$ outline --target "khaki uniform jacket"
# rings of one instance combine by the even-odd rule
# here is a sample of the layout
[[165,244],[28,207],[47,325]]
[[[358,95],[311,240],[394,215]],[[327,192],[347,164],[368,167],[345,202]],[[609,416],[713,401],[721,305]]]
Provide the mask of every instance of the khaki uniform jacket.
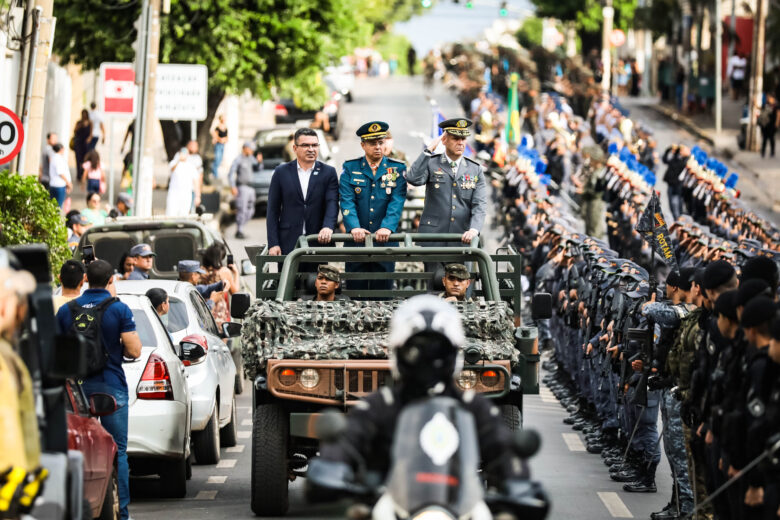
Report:
[[35,469],[40,465],[40,448],[38,426],[35,408],[32,383],[28,370],[22,360],[7,341],[0,337],[0,397],[0,457],[0,473],[11,467],[20,467],[28,471]]

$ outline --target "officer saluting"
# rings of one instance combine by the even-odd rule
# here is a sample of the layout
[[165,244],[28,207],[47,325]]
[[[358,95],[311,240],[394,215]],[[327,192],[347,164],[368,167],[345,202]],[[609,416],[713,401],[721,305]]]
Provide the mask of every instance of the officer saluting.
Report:
[[[396,231],[400,220],[406,196],[407,187],[405,179],[406,167],[405,163],[384,156],[384,141],[389,128],[387,123],[375,121],[363,125],[356,131],[366,156],[345,162],[339,182],[340,201],[344,224],[347,232],[351,233],[355,242],[363,243],[367,234],[374,233],[377,242],[387,242],[391,233]],[[346,272],[393,272],[395,263],[389,262],[381,263],[346,263]],[[390,289],[392,285],[391,280],[372,281],[369,285],[365,281],[350,280],[347,284],[349,289],[369,288],[376,289]]]
[[[467,244],[480,233],[485,219],[487,201],[486,182],[481,166],[471,159],[463,156],[472,121],[464,118],[457,118],[444,121],[438,125],[445,131],[441,137],[432,142],[429,149],[425,149],[411,167],[406,176],[407,183],[417,186],[426,185],[425,204],[419,228],[419,233],[462,233],[462,241]],[[441,154],[432,153],[441,141],[445,147],[445,153]]]

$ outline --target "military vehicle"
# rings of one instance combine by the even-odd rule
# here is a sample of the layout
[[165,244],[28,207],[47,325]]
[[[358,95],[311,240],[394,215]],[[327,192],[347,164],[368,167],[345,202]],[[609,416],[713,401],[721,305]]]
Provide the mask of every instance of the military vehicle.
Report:
[[[330,406],[345,410],[382,385],[393,384],[385,343],[390,317],[399,303],[415,294],[441,291],[442,264],[456,262],[468,265],[473,277],[469,301],[455,303],[462,316],[467,339],[464,348],[465,367],[455,380],[459,388],[476,390],[497,402],[510,429],[521,428],[523,393],[538,393],[538,353],[536,328],[519,326],[522,309],[521,256],[509,247],[491,255],[479,246],[479,237],[467,246],[458,234],[423,234],[401,233],[391,235],[389,244],[374,244],[369,235],[364,247],[355,245],[348,234],[334,234],[333,242],[343,242],[345,247],[324,247],[316,243],[317,235],[301,236],[296,249],[286,256],[269,256],[266,248],[256,255],[256,301],[240,305],[234,294],[233,314],[243,319],[242,332],[243,356],[248,377],[253,381],[252,492],[251,507],[255,514],[263,516],[284,514],[288,508],[287,482],[305,474],[308,458],[316,454],[318,447],[314,425],[321,411]],[[396,266],[418,264],[418,268],[387,273],[343,272],[341,281],[390,279],[395,281],[395,290],[339,290],[342,297],[354,298],[328,302],[312,302],[316,264],[338,265],[344,262],[396,262]],[[538,295],[533,307],[550,307],[549,295]],[[277,272],[272,272],[271,265],[278,264]]]

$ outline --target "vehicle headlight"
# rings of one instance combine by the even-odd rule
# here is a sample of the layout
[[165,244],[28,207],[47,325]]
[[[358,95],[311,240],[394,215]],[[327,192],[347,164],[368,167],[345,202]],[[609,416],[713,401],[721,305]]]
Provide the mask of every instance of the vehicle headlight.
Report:
[[488,387],[492,387],[498,384],[500,377],[497,371],[493,370],[486,370],[481,373],[481,381],[484,385]]
[[284,369],[280,371],[278,378],[281,384],[285,386],[290,386],[294,384],[297,378],[295,370],[291,369]]
[[412,517],[412,520],[455,520],[455,517],[443,510],[437,509],[429,509],[421,512]]
[[475,387],[477,383],[477,372],[470,370],[463,370],[458,376],[456,381],[459,387],[465,390],[471,389]]
[[316,369],[308,368],[301,371],[299,379],[300,383],[304,388],[311,389],[317,386],[320,380],[319,374]]

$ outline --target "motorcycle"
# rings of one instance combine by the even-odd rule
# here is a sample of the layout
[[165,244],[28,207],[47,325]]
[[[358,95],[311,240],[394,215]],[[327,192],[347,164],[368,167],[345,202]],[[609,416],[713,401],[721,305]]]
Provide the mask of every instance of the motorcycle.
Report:
[[[497,513],[502,520],[517,518],[525,520],[544,519],[548,509],[548,501],[539,483],[526,480],[514,480],[502,486],[502,492],[492,489],[486,491],[480,472],[480,457],[476,426],[472,415],[453,398],[437,396],[425,399],[409,405],[401,412],[395,432],[391,455],[391,466],[385,481],[366,470],[366,463],[355,449],[351,455],[358,463],[355,473],[343,463],[312,459],[307,472],[307,487],[322,491],[321,495],[332,499],[339,495],[347,495],[373,504],[373,508],[359,505],[349,509],[348,518],[371,518],[375,520],[490,520]],[[337,441],[348,425],[342,413],[328,412],[320,417],[316,426],[317,436],[326,442]],[[528,458],[538,451],[540,441],[537,432],[525,430],[518,434],[514,447],[520,457]]]

